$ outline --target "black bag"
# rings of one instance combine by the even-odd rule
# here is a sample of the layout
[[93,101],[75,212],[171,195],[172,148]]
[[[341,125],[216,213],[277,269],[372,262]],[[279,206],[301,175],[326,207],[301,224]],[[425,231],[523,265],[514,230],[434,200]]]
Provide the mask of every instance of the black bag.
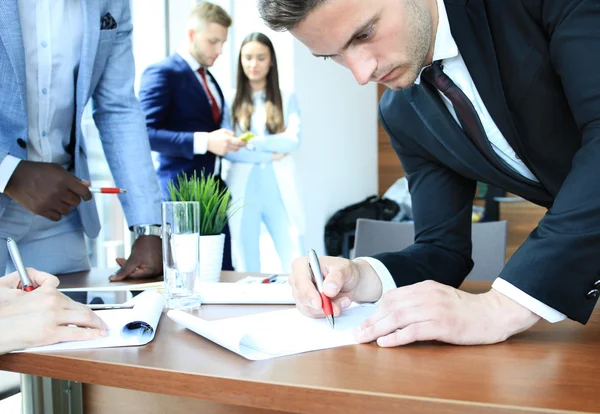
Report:
[[399,213],[400,209],[399,205],[395,201],[375,196],[371,196],[362,201],[344,208],[335,213],[326,223],[324,235],[326,254],[330,256],[338,256],[344,253],[342,248],[344,237],[349,237],[348,249],[352,248],[354,244],[354,232],[356,228],[356,221],[360,218],[390,221],[393,218]]

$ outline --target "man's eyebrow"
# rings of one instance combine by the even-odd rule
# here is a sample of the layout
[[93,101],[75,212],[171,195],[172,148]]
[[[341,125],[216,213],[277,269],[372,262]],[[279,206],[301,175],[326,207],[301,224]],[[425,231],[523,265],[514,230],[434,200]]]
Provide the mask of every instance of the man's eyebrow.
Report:
[[[378,18],[377,14],[369,20],[358,28],[354,32],[350,37],[341,50],[343,51],[347,49],[355,39],[370,27]],[[313,54],[313,56],[320,58],[330,58],[336,55],[327,55]]]

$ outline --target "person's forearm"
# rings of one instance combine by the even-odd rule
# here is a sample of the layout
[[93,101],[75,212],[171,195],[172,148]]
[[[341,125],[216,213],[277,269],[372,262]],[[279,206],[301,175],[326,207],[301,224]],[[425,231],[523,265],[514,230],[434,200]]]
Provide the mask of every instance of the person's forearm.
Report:
[[299,143],[298,135],[291,131],[288,131],[278,134],[255,137],[251,141],[256,151],[263,152],[291,153],[297,150]]
[[242,148],[236,152],[231,152],[226,154],[225,158],[230,161],[236,163],[251,163],[258,164],[266,162],[272,162],[272,157],[271,153],[265,152],[251,151],[245,148]]
[[151,150],[165,155],[179,157],[189,159],[193,159],[194,155],[194,132],[179,132],[162,129],[147,128]]

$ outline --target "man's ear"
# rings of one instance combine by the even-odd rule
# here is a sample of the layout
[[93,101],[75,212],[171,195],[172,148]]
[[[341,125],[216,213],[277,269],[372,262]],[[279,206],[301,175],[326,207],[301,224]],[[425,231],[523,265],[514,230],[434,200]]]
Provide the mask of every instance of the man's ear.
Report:
[[196,32],[195,29],[190,28],[187,32],[188,36],[188,39],[190,43],[193,43],[194,41],[194,37]]

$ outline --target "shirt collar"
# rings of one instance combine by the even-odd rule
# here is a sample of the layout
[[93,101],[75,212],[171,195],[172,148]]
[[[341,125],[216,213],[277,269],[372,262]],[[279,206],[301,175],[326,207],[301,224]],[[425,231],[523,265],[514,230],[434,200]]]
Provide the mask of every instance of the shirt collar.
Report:
[[[433,62],[457,57],[459,54],[458,47],[451,33],[449,22],[444,2],[444,0],[437,0],[438,14],[438,22],[434,45],[433,58]],[[415,82],[415,84],[420,84],[421,75],[420,73]]]
[[182,49],[177,51],[177,52],[180,56],[189,66],[192,70],[193,72],[197,72],[197,70],[201,67],[200,63],[186,50]]
[[253,100],[258,101],[265,101],[266,99],[266,90],[262,89],[264,90],[257,91],[252,93],[253,99]]

